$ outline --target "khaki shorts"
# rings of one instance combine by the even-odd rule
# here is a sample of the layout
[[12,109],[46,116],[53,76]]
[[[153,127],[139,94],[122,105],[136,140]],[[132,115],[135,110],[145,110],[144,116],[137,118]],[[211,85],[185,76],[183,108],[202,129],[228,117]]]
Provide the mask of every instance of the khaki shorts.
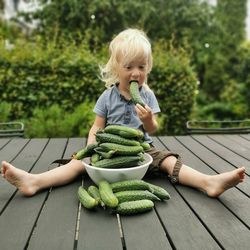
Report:
[[163,150],[158,150],[153,146],[151,146],[151,148],[145,151],[147,153],[151,155],[153,159],[153,161],[150,165],[149,167],[148,174],[157,174],[159,172],[162,161],[166,158],[170,156],[175,156],[177,159],[181,157],[176,153],[174,153],[165,149]]

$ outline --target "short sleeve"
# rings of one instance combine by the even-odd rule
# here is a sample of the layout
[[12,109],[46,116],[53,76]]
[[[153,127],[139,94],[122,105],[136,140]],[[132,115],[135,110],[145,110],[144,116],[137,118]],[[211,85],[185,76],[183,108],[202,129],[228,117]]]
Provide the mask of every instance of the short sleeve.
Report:
[[150,108],[151,108],[153,113],[155,114],[160,112],[161,111],[156,97],[153,91],[152,90],[148,90],[147,92],[146,90],[147,96],[147,103]]
[[96,103],[94,108],[94,112],[98,115],[102,117],[106,117],[107,115],[107,91],[104,91],[98,99]]

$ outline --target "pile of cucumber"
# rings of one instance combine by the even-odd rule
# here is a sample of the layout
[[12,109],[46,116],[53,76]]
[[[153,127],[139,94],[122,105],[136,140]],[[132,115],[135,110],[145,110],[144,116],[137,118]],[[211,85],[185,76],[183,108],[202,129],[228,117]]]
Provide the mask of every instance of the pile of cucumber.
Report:
[[141,130],[119,125],[109,125],[103,129],[96,132],[96,143],[90,144],[75,154],[74,158],[79,160],[86,157],[90,157],[90,161],[92,166],[103,168],[115,168],[130,167],[139,165],[144,159],[143,155],[144,151],[150,148],[150,145],[144,141],[144,135]]
[[149,211],[154,207],[154,202],[157,201],[167,200],[170,199],[170,195],[166,190],[161,187],[142,180],[128,180],[117,182],[111,183],[111,184],[104,180],[99,182],[98,187],[93,185],[90,186],[86,189],[80,186],[78,190],[78,197],[81,203],[85,208],[89,209],[93,209],[99,205],[105,208],[110,208],[114,211],[120,214],[124,215],[128,215],[140,213],[144,212]]

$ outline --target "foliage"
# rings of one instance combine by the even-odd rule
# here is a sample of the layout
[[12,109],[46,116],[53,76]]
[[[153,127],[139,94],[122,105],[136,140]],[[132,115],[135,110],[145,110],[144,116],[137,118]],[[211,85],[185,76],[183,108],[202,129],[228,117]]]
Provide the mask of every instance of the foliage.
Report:
[[11,112],[11,106],[13,106],[9,103],[5,102],[1,102],[0,105],[0,122],[7,122],[8,120],[9,115]]
[[247,92],[245,84],[240,84],[236,82],[231,80],[225,87],[220,97],[220,102],[216,101],[215,102],[207,95],[202,91],[199,94],[195,104],[191,118],[194,120],[232,120],[232,118],[238,120],[244,120],[248,115],[248,111],[249,109],[245,97]]
[[197,85],[197,78],[190,64],[189,57],[183,48],[175,49],[172,42],[167,43],[163,41],[161,41],[154,46],[154,65],[155,65],[149,78],[149,82],[150,86],[154,91],[158,99],[162,113],[161,114],[164,126],[161,128],[160,133],[176,134],[185,133],[185,124],[189,117],[193,107]]
[[235,78],[231,73],[231,68],[235,58],[235,52],[245,36],[246,0],[235,1],[233,0],[218,0],[216,7],[211,6],[205,1],[195,0],[187,1],[177,0],[173,1],[157,0],[136,1],[132,0],[119,1],[115,0],[95,0],[91,1],[87,0],[76,1],[66,0],[61,1],[57,0],[49,1],[43,0],[44,7],[32,16],[40,19],[40,25],[37,31],[50,37],[56,35],[57,37],[73,35],[75,40],[79,41],[79,34],[82,34],[90,45],[91,49],[95,49],[108,41],[118,32],[127,27],[137,27],[145,30],[153,43],[160,39],[169,40],[175,36],[175,46],[181,46],[187,48],[190,56],[190,61],[197,73],[201,86],[214,101],[220,101],[220,95],[228,81]]
[[207,26],[211,25],[209,21],[212,14],[211,7],[203,1],[197,0],[187,1],[177,0],[173,1],[157,0],[136,1],[132,0],[119,1],[115,0],[78,0],[74,1],[68,0],[52,0],[54,1],[42,0],[43,8],[32,15],[31,13],[23,14],[27,19],[36,18],[40,20],[40,25],[37,32],[51,36],[66,36],[73,33],[76,39],[79,33],[84,35],[91,45],[95,45],[107,42],[117,33],[127,27],[136,27],[144,29],[154,42],[160,38],[169,39],[174,35],[177,39],[178,43],[182,44],[188,37],[188,41],[197,48],[201,46],[201,41],[205,40],[208,33]]
[[2,11],[4,7],[4,0],[0,0],[0,11],[1,13],[1,9]]
[[38,38],[36,42],[28,43],[24,40],[17,41],[13,50],[9,51],[4,48],[4,46],[0,46],[0,53],[2,56],[0,60],[0,99],[13,104],[13,113],[11,118],[29,117],[32,111],[31,108],[37,106],[46,108],[56,103],[67,111],[73,110],[77,104],[83,103],[86,98],[96,100],[104,87],[98,78],[98,68],[99,58],[92,55],[84,44],[76,46],[72,41],[61,41],[59,49],[53,41],[45,45]]
[[227,45],[226,47],[224,43],[222,47],[225,51],[226,52],[233,53],[232,49],[236,48],[245,38],[245,22],[247,14],[247,0],[240,0],[236,1],[232,0],[218,0],[217,3],[216,13],[215,13],[217,20],[222,27],[223,25],[223,33],[221,33],[221,39],[228,44]]
[[[29,36],[25,37],[13,23],[7,24],[0,20],[0,99],[11,104],[9,119],[32,117],[31,107],[47,108],[56,103],[67,112],[72,112],[76,107],[87,99],[95,101],[100,94],[104,90],[104,86],[98,78],[98,65],[104,63],[107,57],[107,44],[115,34],[128,27],[135,27],[144,29],[150,38],[154,48],[154,60],[155,64],[149,80],[149,86],[156,92],[163,114],[159,119],[163,125],[160,133],[183,133],[185,121],[189,119],[196,93],[196,82],[199,82],[199,92],[191,117],[206,119],[243,119],[250,115],[250,85],[249,68],[250,48],[249,43],[243,44],[245,37],[246,0],[217,0],[217,6],[209,6],[206,1],[194,0],[182,1],[148,0],[142,1],[126,0],[122,1],[112,0],[39,0],[44,6],[35,13],[22,13],[26,20],[39,19],[39,27]],[[6,39],[15,45],[14,50],[5,50]]]
[[245,38],[246,1],[246,0],[235,1],[231,0],[217,0],[217,6],[214,13],[214,26],[217,29],[211,30],[210,37],[214,40],[211,40],[209,49],[208,50],[206,63],[204,65],[205,69],[204,74],[203,88],[210,97],[215,101],[220,101],[220,96],[227,84],[230,79],[235,79],[235,75],[232,74],[232,66],[235,62],[237,55],[236,51],[239,46]]
[[[28,118],[34,115],[42,118],[41,112],[36,113],[32,113],[32,109],[36,107],[42,110],[47,109],[56,103],[63,110],[67,112],[71,112],[80,104],[88,100],[95,102],[104,89],[104,85],[98,78],[98,64],[104,63],[107,57],[103,49],[95,53],[91,53],[89,49],[85,44],[79,45],[62,40],[59,47],[55,46],[53,42],[44,44],[37,39],[36,44],[27,42],[23,43],[19,42],[15,44],[15,49],[8,51],[0,47],[0,52],[3,55],[0,64],[4,67],[0,67],[0,98],[5,101],[13,104],[10,119]],[[168,126],[162,128],[161,133],[172,133],[183,132],[183,126],[190,113],[194,100],[194,93],[197,80],[189,62],[188,56],[183,49],[174,49],[173,43],[158,42],[154,47],[155,66],[150,76],[150,85],[156,92],[162,110],[164,123],[168,122]],[[60,113],[53,109],[56,117],[61,117]],[[167,96],[165,89],[169,89]],[[58,126],[58,134],[60,131],[60,126]],[[32,49],[33,53],[29,53]]]
[[92,111],[94,106],[94,102],[85,101],[84,103],[78,106],[71,112],[64,113],[66,112],[58,105],[56,103],[47,109],[35,108],[31,119],[25,121],[25,125],[26,129],[25,136],[30,138],[35,137],[74,137],[78,136],[87,137],[94,118],[94,114]]
[[250,42],[245,42],[238,48],[237,53],[237,60],[234,64],[234,67],[232,68],[232,72],[235,76],[239,83],[240,81],[243,89],[241,93],[244,100],[247,107],[247,115],[249,118],[250,114],[250,90],[249,92],[250,86],[250,74],[249,76],[250,68]]

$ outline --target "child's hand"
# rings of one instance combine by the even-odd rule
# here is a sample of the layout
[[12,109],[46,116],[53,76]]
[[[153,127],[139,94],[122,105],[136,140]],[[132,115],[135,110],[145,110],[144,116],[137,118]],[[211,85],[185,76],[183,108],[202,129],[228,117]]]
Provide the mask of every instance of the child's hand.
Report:
[[156,131],[158,126],[155,115],[153,113],[150,107],[146,105],[144,106],[146,107],[141,106],[140,104],[136,104],[135,109],[139,118],[142,122],[145,130],[146,131],[151,134],[155,132]]
[[147,105],[146,104],[144,108],[142,105],[138,104],[136,104],[135,109],[139,118],[142,122],[142,123],[149,122],[153,120],[153,114],[151,108]]

